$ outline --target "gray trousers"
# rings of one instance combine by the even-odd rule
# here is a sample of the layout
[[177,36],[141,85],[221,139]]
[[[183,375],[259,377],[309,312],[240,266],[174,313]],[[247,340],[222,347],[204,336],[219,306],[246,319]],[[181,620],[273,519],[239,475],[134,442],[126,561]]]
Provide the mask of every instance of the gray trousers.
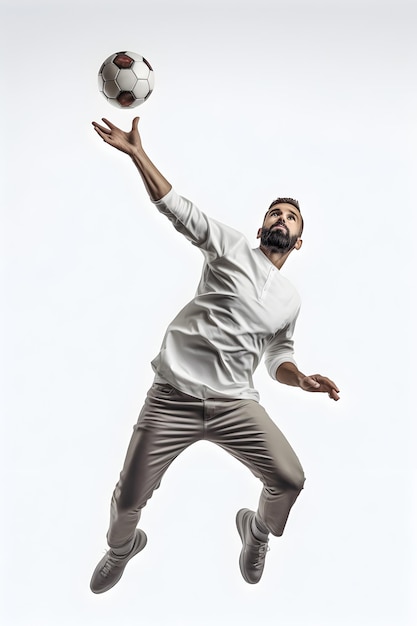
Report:
[[107,535],[109,547],[119,548],[132,540],[142,509],[160,483],[165,472],[174,459],[190,445],[200,440],[206,440],[217,444],[249,468],[263,483],[258,509],[258,514],[268,530],[276,536],[282,535],[290,510],[301,490],[305,480],[303,470],[297,457],[287,440],[259,403],[253,400],[218,398],[202,400],[185,394],[166,384],[154,383],[148,393],[130,442],[122,471],[111,500],[110,526]]

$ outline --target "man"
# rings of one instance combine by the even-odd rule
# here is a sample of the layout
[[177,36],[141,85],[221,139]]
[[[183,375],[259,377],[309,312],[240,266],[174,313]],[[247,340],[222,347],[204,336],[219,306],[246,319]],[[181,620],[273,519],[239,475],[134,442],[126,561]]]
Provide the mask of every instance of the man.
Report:
[[262,575],[270,533],[281,536],[291,508],[303,487],[304,475],[300,462],[286,439],[259,403],[259,396],[253,386],[252,375],[263,355],[271,376],[279,382],[313,392],[326,392],[332,400],[339,400],[337,385],[322,375],[307,376],[300,372],[294,360],[292,335],[300,306],[298,293],[280,271],[291,251],[301,249],[303,221],[297,201],[290,198],[279,198],[272,203],[258,232],[260,247],[253,249],[240,233],[206,216],[190,201],[178,196],[144,151],[138,129],[139,118],[134,118],[130,132],[124,132],[104,118],[105,127],[93,121],[94,129],[105,142],[130,156],[139,172],[151,199],[161,213],[167,216],[177,230],[203,252],[204,264],[201,279],[195,296],[179,313],[168,327],[159,354],[152,362],[155,378],[133,432],[122,471],[112,497],[110,523],[107,538],[110,549],[95,568],[90,586],[94,593],[104,593],[118,582],[128,561],[144,548],[147,540],[144,532],[137,527],[141,512],[169,465],[187,447],[201,438],[216,443],[248,467],[264,483],[257,512],[242,508],[237,514],[236,522],[242,545],[239,563],[243,578],[250,584],[258,583]]

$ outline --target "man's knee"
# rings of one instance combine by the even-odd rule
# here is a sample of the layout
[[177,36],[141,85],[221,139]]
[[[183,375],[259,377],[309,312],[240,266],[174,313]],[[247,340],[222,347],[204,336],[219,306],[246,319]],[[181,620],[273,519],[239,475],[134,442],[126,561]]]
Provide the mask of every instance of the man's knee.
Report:
[[260,510],[261,516],[269,531],[275,536],[282,536],[290,510],[297,499],[304,486],[305,480],[304,471],[301,469],[286,476],[284,482],[282,475],[276,477],[276,481],[274,485],[265,488],[261,497]]
[[298,492],[299,492],[303,489],[306,478],[303,470],[301,466],[298,467],[300,468],[298,468],[291,473],[290,487],[294,490]]
[[278,492],[282,492],[282,491],[299,493],[303,489],[306,478],[303,469],[300,464],[289,469],[284,474],[281,470],[276,472],[271,479],[269,487]]

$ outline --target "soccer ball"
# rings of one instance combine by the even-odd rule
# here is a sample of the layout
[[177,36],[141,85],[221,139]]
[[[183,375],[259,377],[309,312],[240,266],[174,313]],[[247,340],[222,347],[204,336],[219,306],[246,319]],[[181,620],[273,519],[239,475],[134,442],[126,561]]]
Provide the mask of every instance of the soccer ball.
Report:
[[99,89],[109,103],[120,108],[133,108],[143,103],[152,93],[154,86],[154,73],[152,68],[148,61],[141,55],[127,51],[115,53],[108,57],[101,66],[98,75],[98,79]]

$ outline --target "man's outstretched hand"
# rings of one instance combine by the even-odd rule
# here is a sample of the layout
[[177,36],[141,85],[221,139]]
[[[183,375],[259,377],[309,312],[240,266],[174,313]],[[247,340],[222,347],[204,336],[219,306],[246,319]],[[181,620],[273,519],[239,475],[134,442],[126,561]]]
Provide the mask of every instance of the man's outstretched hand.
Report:
[[172,186],[156,167],[145,152],[143,148],[140,135],[138,129],[139,117],[135,117],[132,122],[131,130],[126,132],[117,127],[104,117],[102,120],[106,126],[101,125],[96,122],[92,122],[94,128],[98,135],[108,144],[130,156],[140,174],[151,199],[156,202],[166,195],[171,190]]
[[293,362],[284,362],[277,368],[276,377],[278,382],[289,385],[299,387],[305,391],[327,393],[330,398],[336,401],[339,400],[339,390],[336,384],[328,378],[318,374],[307,376],[302,373]]
[[127,132],[123,131],[117,127],[108,120],[102,117],[102,120],[108,128],[95,122],[92,122],[94,129],[105,142],[119,150],[131,156],[133,156],[138,150],[142,150],[142,145],[140,136],[138,130],[139,117],[134,117],[131,130]]
[[299,385],[303,390],[311,392],[328,393],[329,397],[330,398],[336,401],[340,399],[339,392],[340,391],[335,383],[328,378],[317,374],[309,376],[304,376],[300,381]]

